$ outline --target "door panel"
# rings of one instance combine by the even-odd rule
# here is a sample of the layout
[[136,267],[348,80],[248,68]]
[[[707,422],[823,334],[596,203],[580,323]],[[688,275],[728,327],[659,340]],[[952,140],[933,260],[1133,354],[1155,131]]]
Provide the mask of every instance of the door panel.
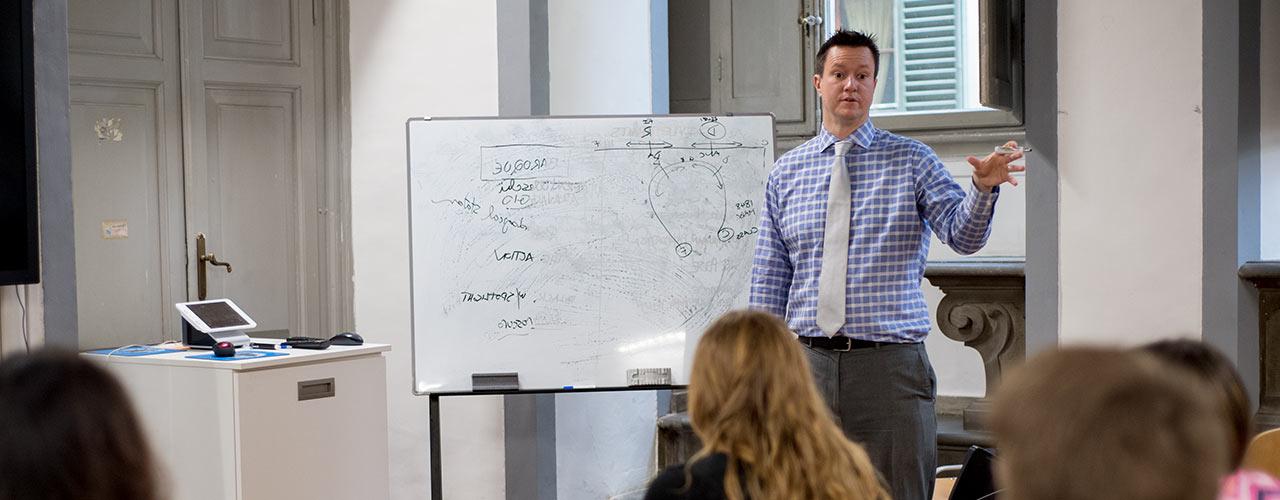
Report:
[[812,12],[813,0],[711,0],[710,17],[713,73],[719,77],[711,87],[713,111],[738,113],[749,112],[771,112],[776,116],[777,135],[812,135],[816,130],[814,95],[811,82],[815,38],[821,38],[820,29],[810,29],[807,33],[798,21],[807,12]]
[[159,2],[140,0],[70,0],[68,7],[68,17],[69,49],[73,52],[92,53],[110,55],[147,56],[159,59],[161,54],[157,40],[161,38],[161,6]]
[[207,165],[210,233],[219,236],[212,241],[224,259],[233,263],[235,273],[228,274],[217,268],[210,270],[210,297],[231,297],[253,317],[261,329],[287,329],[298,332],[302,326],[296,314],[299,305],[298,284],[306,281],[302,275],[298,239],[302,234],[300,221],[309,215],[299,213],[299,174],[295,93],[290,91],[255,89],[208,88],[206,103],[206,141],[209,153]]
[[72,0],[68,5],[70,65],[72,166],[77,275],[78,327],[81,348],[90,349],[180,338],[178,318],[171,304],[185,299],[182,150],[176,24],[163,19],[176,19],[176,7],[171,0]]
[[163,294],[165,271],[162,258],[165,230],[161,216],[160,181],[165,163],[161,142],[157,140],[159,99],[155,88],[136,88],[78,84],[71,87],[71,137],[74,168],[72,183],[75,206],[76,262],[78,273],[77,292],[82,348],[98,348],[145,342],[159,342],[163,337]]
[[803,69],[798,56],[800,43],[799,30],[779,29],[777,9],[761,7],[777,5],[775,1],[759,2],[747,2],[740,0],[731,3],[731,45],[732,49],[731,74],[731,99],[772,98],[779,100],[779,120],[794,120],[803,118],[800,107],[802,96],[801,92],[785,91],[780,86],[779,68],[786,68],[785,75],[801,74]]
[[297,57],[299,6],[296,0],[281,0],[259,1],[249,5],[241,0],[204,0],[203,5],[205,58],[215,59],[300,64]]

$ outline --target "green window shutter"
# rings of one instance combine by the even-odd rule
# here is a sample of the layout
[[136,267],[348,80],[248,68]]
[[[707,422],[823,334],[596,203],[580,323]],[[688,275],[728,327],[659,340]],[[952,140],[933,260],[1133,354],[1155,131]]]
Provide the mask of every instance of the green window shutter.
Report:
[[947,110],[960,107],[962,43],[959,0],[903,0],[901,14],[901,30],[904,91],[902,97],[905,111]]

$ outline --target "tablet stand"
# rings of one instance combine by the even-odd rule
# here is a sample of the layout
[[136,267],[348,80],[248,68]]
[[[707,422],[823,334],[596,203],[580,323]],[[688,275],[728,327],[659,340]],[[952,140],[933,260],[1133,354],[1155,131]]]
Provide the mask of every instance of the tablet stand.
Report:
[[250,344],[250,339],[246,333],[240,330],[211,333],[204,332],[193,326],[184,318],[182,318],[183,330],[183,343],[193,348],[204,349],[212,349],[216,343],[225,341],[230,342],[237,348],[246,347]]

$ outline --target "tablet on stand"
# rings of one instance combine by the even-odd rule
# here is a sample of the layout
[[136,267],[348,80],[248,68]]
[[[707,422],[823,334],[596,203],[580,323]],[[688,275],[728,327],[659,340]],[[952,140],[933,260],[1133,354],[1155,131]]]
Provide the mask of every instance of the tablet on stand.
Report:
[[249,346],[250,339],[244,331],[257,327],[256,323],[229,299],[214,299],[174,304],[183,319],[183,342],[193,348],[210,349],[219,342],[230,342],[237,348]]

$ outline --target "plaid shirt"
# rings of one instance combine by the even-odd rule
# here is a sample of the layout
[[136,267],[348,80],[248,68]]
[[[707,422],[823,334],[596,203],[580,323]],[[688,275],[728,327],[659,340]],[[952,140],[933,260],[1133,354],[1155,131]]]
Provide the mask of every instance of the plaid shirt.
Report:
[[[975,252],[986,244],[999,188],[983,194],[973,187],[966,194],[930,148],[917,141],[875,128],[869,120],[848,138],[854,143],[845,157],[851,181],[849,268],[846,280],[846,322],[839,333],[858,339],[893,342],[921,342],[931,329],[928,309],[920,286],[929,248],[930,227],[944,244],[965,255]],[[824,336],[816,324],[817,302],[831,166],[837,138],[824,129],[819,135],[778,158],[768,179],[753,264],[750,307],[783,316],[792,330],[802,336]]]

